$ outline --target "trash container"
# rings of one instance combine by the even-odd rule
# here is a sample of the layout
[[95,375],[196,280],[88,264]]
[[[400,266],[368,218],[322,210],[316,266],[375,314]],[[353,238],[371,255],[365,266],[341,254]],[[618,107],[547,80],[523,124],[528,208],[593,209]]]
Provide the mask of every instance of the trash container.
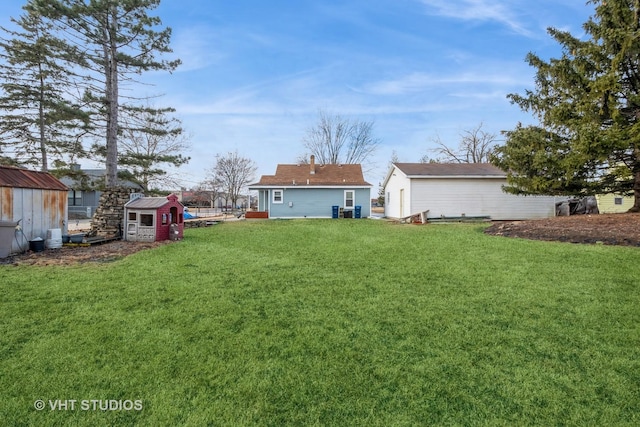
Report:
[[336,219],[339,218],[339,206],[332,206],[332,218]]
[[45,249],[45,240],[40,237],[38,237],[34,239],[29,241],[29,246],[31,251],[36,252],[43,252]]
[[361,205],[356,205],[355,208],[354,217],[357,218],[361,218],[361,209],[362,209]]
[[12,244],[14,240],[15,230],[18,223],[13,221],[0,221],[0,258],[6,258],[11,254]]

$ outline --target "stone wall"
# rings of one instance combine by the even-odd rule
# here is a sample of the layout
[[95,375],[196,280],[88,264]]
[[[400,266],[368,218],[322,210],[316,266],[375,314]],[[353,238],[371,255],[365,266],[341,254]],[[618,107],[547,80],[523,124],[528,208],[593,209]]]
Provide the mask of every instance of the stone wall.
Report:
[[120,187],[107,189],[101,194],[98,206],[91,220],[91,229],[89,236],[111,237],[123,232],[122,228],[124,220],[124,206],[130,199],[130,193],[135,192],[135,189]]
[[219,223],[218,222],[218,221],[213,220],[209,219],[202,219],[200,220],[196,219],[192,219],[190,220],[186,220],[184,223],[184,229],[191,228],[208,227],[208,226]]

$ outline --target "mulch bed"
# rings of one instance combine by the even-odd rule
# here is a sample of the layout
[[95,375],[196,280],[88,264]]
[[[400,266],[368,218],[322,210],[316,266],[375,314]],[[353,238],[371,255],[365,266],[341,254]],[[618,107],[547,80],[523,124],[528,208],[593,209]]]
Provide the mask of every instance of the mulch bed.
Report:
[[107,263],[120,259],[136,252],[175,242],[169,240],[158,242],[133,242],[120,240],[101,244],[94,245],[86,247],[82,246],[64,246],[59,249],[47,249],[41,252],[36,252],[28,251],[23,254],[14,255],[0,260],[0,264],[27,265],[37,265],[41,266],[56,265],[68,265],[84,263]]
[[485,233],[499,236],[551,241],[556,241],[587,244],[599,244],[633,246],[640,247],[640,213],[625,213],[621,214],[578,215],[536,220],[505,222],[496,222],[486,229]]

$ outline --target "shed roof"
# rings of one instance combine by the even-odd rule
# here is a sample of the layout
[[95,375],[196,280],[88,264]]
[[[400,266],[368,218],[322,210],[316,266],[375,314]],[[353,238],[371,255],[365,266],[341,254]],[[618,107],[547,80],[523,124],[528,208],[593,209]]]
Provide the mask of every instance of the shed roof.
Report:
[[506,177],[506,173],[492,164],[486,163],[395,163],[394,166],[410,177],[429,177],[433,176],[442,177]]
[[177,197],[174,195],[170,195],[166,197],[141,197],[130,201],[125,204],[125,208],[144,209],[156,209],[161,207],[168,203],[173,202],[181,203],[177,201]]
[[327,186],[372,186],[364,178],[360,164],[347,164],[341,165],[335,164],[319,165],[315,165],[314,170],[315,173],[311,173],[312,166],[309,164],[278,164],[275,175],[263,175],[258,183],[251,184],[250,187],[262,186],[262,187],[285,186],[314,187]]
[[68,187],[51,174],[47,172],[35,171],[9,166],[0,166],[0,187],[26,188],[51,190],[68,191]]

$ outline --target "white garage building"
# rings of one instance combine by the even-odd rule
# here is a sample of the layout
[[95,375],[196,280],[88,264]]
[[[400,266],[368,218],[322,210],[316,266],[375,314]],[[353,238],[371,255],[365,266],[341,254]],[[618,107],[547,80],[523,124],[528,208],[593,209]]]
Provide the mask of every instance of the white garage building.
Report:
[[547,218],[555,216],[555,203],[565,199],[548,196],[519,196],[506,193],[502,190],[502,186],[507,184],[506,173],[491,164],[481,163],[393,163],[383,183],[385,198],[385,216],[392,218],[404,218],[428,210],[428,218],[489,216],[493,220],[517,220]]

